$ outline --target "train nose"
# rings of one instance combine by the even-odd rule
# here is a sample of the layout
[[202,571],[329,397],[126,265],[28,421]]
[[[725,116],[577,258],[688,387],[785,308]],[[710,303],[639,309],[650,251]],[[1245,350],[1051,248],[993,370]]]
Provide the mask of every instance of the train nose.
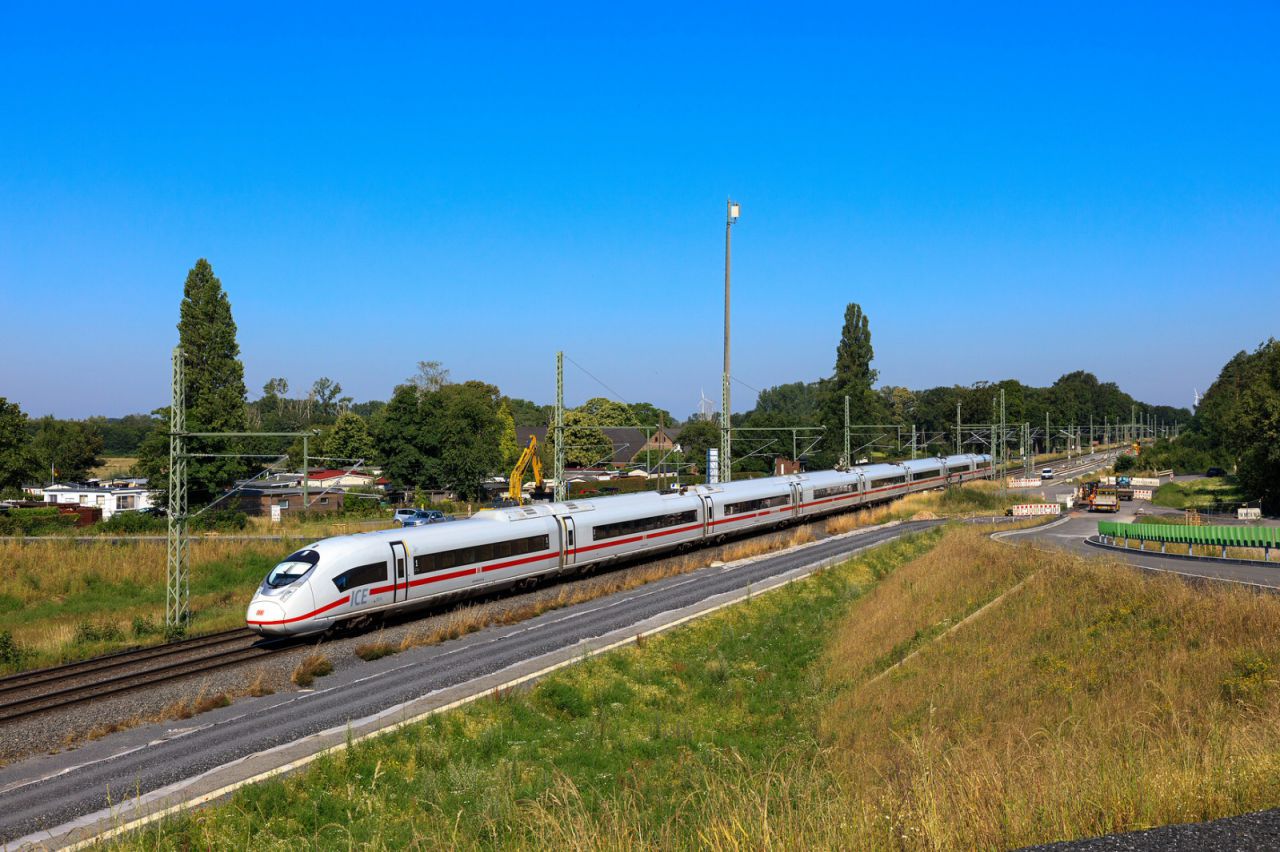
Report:
[[246,616],[246,623],[249,628],[261,633],[276,632],[282,627],[286,616],[284,609],[280,604],[273,601],[257,598],[250,603]]

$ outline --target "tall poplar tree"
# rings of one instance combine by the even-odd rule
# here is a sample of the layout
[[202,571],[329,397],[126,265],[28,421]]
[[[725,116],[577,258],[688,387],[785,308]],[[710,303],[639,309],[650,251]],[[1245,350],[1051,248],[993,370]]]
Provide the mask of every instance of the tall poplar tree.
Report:
[[[229,432],[246,430],[246,387],[230,302],[209,262],[202,257],[189,272],[185,284],[178,325],[179,341],[183,353],[187,429],[194,432]],[[192,459],[189,463],[189,501],[194,507],[213,498],[245,472],[247,466],[240,459]],[[193,447],[206,446],[210,452],[234,452],[242,442],[219,440],[195,442]]]
[[816,460],[821,467],[833,466],[843,450],[844,399],[847,395],[850,400],[850,422],[854,425],[880,422],[880,400],[872,388],[879,374],[871,365],[874,356],[868,320],[858,303],[849,303],[846,308],[841,337],[837,347],[833,376],[823,382],[823,405],[826,430],[823,446]]
[[[201,257],[187,275],[178,323],[179,341],[183,353],[184,385],[187,430],[193,432],[233,432],[246,430],[246,393],[243,368],[230,303],[209,262]],[[218,496],[248,469],[243,460],[232,458],[191,458],[188,463],[188,500],[193,510]],[[158,489],[167,489],[168,463],[168,409],[155,412],[161,419],[140,450],[139,469],[149,478],[151,486]],[[244,445],[242,441],[224,439],[190,439],[187,451],[194,453],[235,453]]]

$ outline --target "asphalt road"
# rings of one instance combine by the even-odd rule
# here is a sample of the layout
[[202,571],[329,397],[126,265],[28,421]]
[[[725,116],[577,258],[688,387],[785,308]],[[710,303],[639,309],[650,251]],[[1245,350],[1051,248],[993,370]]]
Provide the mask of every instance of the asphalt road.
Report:
[[[1054,546],[1090,556],[1105,556],[1124,561],[1149,571],[1173,573],[1199,580],[1223,581],[1259,587],[1280,589],[1280,562],[1269,565],[1241,564],[1198,559],[1192,560],[1163,557],[1157,553],[1129,552],[1108,548],[1100,548],[1087,544],[1085,539],[1097,534],[1099,520],[1133,521],[1138,508],[1150,512],[1150,505],[1142,501],[1121,502],[1121,511],[1115,514],[1080,512],[1072,512],[1059,521],[1044,527],[998,534],[999,538],[1011,542],[1032,542],[1040,546]],[[1052,494],[1053,488],[1044,489]]]
[[724,593],[743,589],[821,560],[937,525],[940,521],[916,521],[819,542],[807,547],[747,562],[707,568],[648,584],[627,592],[551,612],[518,624],[486,629],[457,640],[354,667],[317,682],[316,690],[247,699],[176,725],[150,725],[123,732],[70,752],[41,757],[0,769],[0,844],[24,838],[36,841],[50,839],[49,830],[121,802],[292,743],[300,739],[378,714],[433,692],[464,684],[542,656]]

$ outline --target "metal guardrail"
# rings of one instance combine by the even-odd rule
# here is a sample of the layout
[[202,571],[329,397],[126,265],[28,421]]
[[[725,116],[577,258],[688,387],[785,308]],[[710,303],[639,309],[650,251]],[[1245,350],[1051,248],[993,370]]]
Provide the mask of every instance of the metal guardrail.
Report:
[[1131,539],[1144,543],[1148,541],[1159,542],[1163,553],[1169,544],[1186,545],[1189,555],[1195,546],[1219,548],[1225,557],[1227,548],[1255,548],[1264,550],[1264,560],[1270,560],[1270,550],[1280,546],[1280,527],[1212,526],[1198,526],[1163,524],[1124,523],[1112,521],[1098,522],[1098,533],[1103,541],[1114,545],[1123,542],[1126,547]]

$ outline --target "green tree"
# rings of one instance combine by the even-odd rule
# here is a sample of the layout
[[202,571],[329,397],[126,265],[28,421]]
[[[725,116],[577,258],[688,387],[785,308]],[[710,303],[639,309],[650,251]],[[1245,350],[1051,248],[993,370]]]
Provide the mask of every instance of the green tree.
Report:
[[[565,452],[565,465],[573,467],[596,467],[609,464],[613,456],[613,443],[598,424],[598,420],[590,414],[576,409],[565,412],[564,430]],[[552,451],[554,450],[554,431],[548,433],[548,443]]]
[[30,451],[41,471],[55,470],[57,479],[83,482],[93,468],[102,464],[101,454],[103,446],[103,438],[92,425],[76,421],[60,420],[47,416],[37,421],[37,428],[30,445]]
[[[209,262],[201,257],[189,272],[185,283],[178,328],[184,363],[184,389],[188,432],[226,432],[245,431],[247,424],[244,373],[229,300]],[[244,461],[233,458],[195,458],[188,462],[189,501],[193,508],[209,501],[247,471]],[[139,467],[155,487],[167,488],[168,462],[167,411],[163,411],[164,418],[141,447]],[[234,453],[242,447],[242,442],[225,439],[192,439],[189,443],[189,452]]]
[[670,412],[647,402],[641,402],[629,405],[632,416],[639,425],[650,426],[664,425],[669,426],[679,425],[679,418],[674,418]]
[[327,377],[321,377],[313,383],[311,394],[317,402],[320,415],[326,417],[336,416],[338,408],[337,402],[343,390],[340,384]]
[[[337,419],[331,430],[326,434],[323,446],[323,454],[332,459],[345,459],[352,464],[357,460],[363,459],[366,467],[371,466],[376,454],[373,437],[364,418],[352,412],[343,412]],[[332,462],[336,465],[340,465],[344,462]]]
[[720,445],[720,424],[713,420],[694,419],[687,422],[682,428],[678,436],[678,441],[683,459],[697,466],[698,470],[705,473],[705,463],[707,450]]
[[27,416],[17,403],[11,403],[0,396],[0,491],[12,491],[18,489],[30,477],[37,475],[38,466],[31,454],[29,446],[30,439],[26,428]]
[[540,405],[528,400],[504,396],[503,401],[507,406],[517,427],[540,427],[547,426],[551,421],[554,411],[554,407],[549,405]]
[[823,383],[825,438],[821,450],[816,454],[815,461],[821,467],[833,467],[843,448],[844,399],[847,395],[850,400],[850,420],[854,425],[882,422],[881,405],[873,387],[879,373],[871,367],[874,354],[868,320],[857,303],[849,303],[846,308],[843,329],[837,348],[833,375]]
[[500,470],[503,461],[500,448],[503,426],[498,407],[501,394],[495,386],[478,381],[469,381],[459,384],[449,384],[428,395],[423,430],[428,450],[428,471],[432,483],[450,489],[464,499],[481,499],[485,496],[484,481]]
[[594,397],[573,410],[585,418],[584,422],[603,427],[633,427],[653,424],[642,424],[631,407],[626,404],[602,397]]
[[1239,482],[1246,494],[1262,500],[1264,508],[1271,512],[1280,509],[1280,344],[1273,339],[1259,347],[1252,357],[1247,382],[1240,396],[1238,419],[1228,427],[1227,444],[1237,451]]
[[504,396],[499,406],[499,414],[502,424],[502,430],[500,444],[500,455],[502,459],[502,469],[511,470],[517,462],[523,450],[518,443],[516,424],[507,400]]
[[450,371],[444,368],[441,361],[419,361],[417,365],[418,372],[406,382],[421,392],[432,392],[437,391],[450,383]]
[[403,487],[412,487],[424,484],[428,481],[427,457],[423,450],[419,392],[415,386],[406,384],[399,386],[386,406],[379,414],[374,430],[374,441],[377,454],[382,460],[385,475],[394,483]]

